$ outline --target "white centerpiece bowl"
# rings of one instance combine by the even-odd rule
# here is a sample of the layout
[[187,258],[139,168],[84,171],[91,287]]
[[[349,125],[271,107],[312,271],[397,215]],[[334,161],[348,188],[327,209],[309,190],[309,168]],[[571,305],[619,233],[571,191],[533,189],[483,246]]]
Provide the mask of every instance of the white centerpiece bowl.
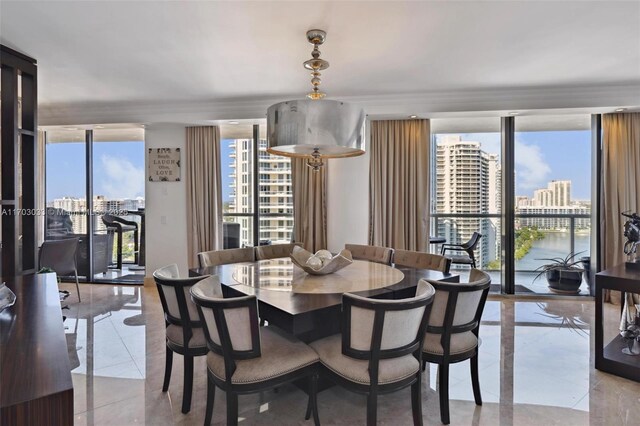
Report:
[[[307,251],[300,247],[295,246],[290,256],[294,264],[302,269],[306,272],[312,275],[324,275],[336,272],[353,263],[351,252],[348,250],[344,249],[338,254],[330,259],[327,259],[326,250],[320,251],[315,255]],[[316,259],[321,261],[317,263]]]

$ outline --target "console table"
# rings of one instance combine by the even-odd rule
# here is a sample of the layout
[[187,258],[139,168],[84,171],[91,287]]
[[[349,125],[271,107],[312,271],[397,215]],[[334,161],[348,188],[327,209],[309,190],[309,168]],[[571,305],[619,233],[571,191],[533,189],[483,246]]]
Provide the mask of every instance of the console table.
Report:
[[17,426],[24,425],[73,425],[73,386],[63,322],[56,275],[51,273],[2,278],[17,297],[16,303],[0,313],[0,424]]
[[621,350],[628,345],[618,332],[614,337],[609,336],[605,342],[604,329],[604,290],[610,290],[635,293],[640,293],[640,271],[628,269],[623,265],[619,265],[596,274],[596,316],[595,367],[599,370],[640,382],[640,355],[636,356],[624,355]]

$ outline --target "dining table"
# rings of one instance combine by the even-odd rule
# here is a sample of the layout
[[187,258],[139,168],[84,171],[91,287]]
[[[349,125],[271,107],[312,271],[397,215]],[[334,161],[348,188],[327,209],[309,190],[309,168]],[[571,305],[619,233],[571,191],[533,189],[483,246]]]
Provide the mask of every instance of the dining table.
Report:
[[325,275],[311,275],[292,263],[291,258],[281,258],[229,264],[189,269],[189,276],[217,275],[221,281],[224,297],[234,297],[255,295],[258,301],[260,318],[308,343],[340,332],[342,294],[347,292],[366,297],[385,299],[400,299],[413,297],[419,280],[426,279],[450,282],[459,282],[460,275],[431,270],[395,266],[355,259],[353,263],[334,273]]

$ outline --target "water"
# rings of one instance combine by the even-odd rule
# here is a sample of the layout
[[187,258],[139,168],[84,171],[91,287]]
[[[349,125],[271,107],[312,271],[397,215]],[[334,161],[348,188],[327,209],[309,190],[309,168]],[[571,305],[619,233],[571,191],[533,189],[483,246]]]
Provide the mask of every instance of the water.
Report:
[[[560,257],[565,258],[570,252],[571,248],[570,243],[572,235],[568,232],[546,232],[544,239],[533,242],[533,246],[529,252],[520,260],[516,262],[516,270],[522,271],[533,270],[548,262],[543,260],[537,260],[535,259]],[[584,256],[589,256],[590,248],[590,234],[575,234],[575,253],[584,252],[577,256],[576,260]]]

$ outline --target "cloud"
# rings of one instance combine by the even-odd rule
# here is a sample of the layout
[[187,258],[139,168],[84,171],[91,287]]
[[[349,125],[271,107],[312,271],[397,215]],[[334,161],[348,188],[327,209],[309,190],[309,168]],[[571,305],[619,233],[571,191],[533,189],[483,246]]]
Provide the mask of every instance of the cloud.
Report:
[[111,199],[134,198],[144,195],[144,187],[145,183],[144,176],[144,169],[135,167],[127,158],[105,155],[101,155],[100,160],[104,174],[104,180],[101,184],[104,195]]
[[538,146],[533,145],[529,145],[517,139],[515,140],[515,159],[516,179],[518,187],[522,189],[530,189],[546,188],[547,178],[551,171],[549,166],[544,159],[542,152]]

